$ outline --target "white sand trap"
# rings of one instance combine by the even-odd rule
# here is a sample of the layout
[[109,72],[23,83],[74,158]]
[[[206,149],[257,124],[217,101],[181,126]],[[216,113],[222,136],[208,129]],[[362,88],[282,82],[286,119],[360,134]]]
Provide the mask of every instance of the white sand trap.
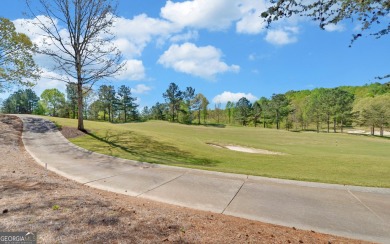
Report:
[[367,133],[363,130],[348,130],[347,133],[352,134],[364,134]]
[[[371,132],[368,132],[364,130],[348,130],[347,133],[350,134],[358,134],[367,135],[371,135]],[[383,134],[385,136],[390,136],[390,132],[388,131],[384,131]],[[376,129],[375,131],[375,135],[380,135],[380,133],[379,129]]]
[[230,150],[242,152],[249,153],[261,154],[274,155],[283,155],[283,153],[270,151],[268,150],[261,149],[249,148],[238,146],[226,146],[224,147]]
[[223,146],[211,143],[207,143],[208,145],[219,148],[226,149],[247,153],[259,154],[274,155],[285,155],[284,153],[276,152],[271,151],[262,149],[249,148],[240,146],[234,145]]

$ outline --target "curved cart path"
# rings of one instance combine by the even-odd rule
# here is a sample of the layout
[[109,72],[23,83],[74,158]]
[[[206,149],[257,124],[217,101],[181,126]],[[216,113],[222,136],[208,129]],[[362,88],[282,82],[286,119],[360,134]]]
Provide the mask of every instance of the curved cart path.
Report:
[[303,229],[332,234],[364,240],[386,243],[390,243],[390,189],[349,186],[283,180],[243,175],[221,173],[144,163],[121,159],[99,154],[77,147],[64,138],[51,122],[41,118],[28,115],[17,115],[23,120],[24,126],[22,138],[26,149],[38,163],[59,174],[84,184],[101,189],[119,193],[202,210]]

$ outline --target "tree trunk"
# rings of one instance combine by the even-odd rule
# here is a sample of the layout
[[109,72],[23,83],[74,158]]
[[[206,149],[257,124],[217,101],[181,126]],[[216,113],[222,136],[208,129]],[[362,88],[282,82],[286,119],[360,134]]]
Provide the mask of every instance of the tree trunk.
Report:
[[[333,122],[334,126],[333,124],[334,129],[334,133],[338,132],[336,130],[336,117],[335,119],[334,117]],[[341,128],[342,128],[342,127],[341,126]],[[341,130],[341,132],[342,132],[342,131]]]
[[81,78],[79,78],[78,85],[78,104],[78,130],[83,131],[85,131],[83,120],[83,92],[82,87]]
[[341,133],[343,133],[343,119],[341,119]]
[[172,107],[172,122],[176,121],[175,120],[175,104],[173,104]]
[[383,137],[384,135],[384,129],[383,125],[381,125],[380,130],[380,136]]
[[289,129],[288,118],[286,118],[286,128],[289,132],[290,127]]
[[330,131],[330,116],[331,115],[327,114],[327,133],[331,132]]
[[371,130],[371,135],[375,135],[375,129],[374,125],[372,125]]

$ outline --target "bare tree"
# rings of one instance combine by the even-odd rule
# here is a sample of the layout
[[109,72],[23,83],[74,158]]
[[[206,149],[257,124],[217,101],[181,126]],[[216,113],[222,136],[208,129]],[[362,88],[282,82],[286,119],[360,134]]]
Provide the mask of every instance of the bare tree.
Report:
[[114,37],[110,31],[115,18],[116,8],[116,1],[112,0],[39,0],[40,6],[36,11],[29,0],[26,1],[32,16],[35,17],[34,22],[44,33],[44,42],[40,49],[40,53],[50,56],[53,60],[55,64],[53,68],[60,76],[51,78],[63,81],[70,84],[77,84],[78,110],[78,129],[84,131],[83,114],[83,92],[90,89],[98,81],[107,78],[112,77],[124,68],[125,63],[121,62],[122,58],[121,54],[117,47],[113,45],[112,41]]

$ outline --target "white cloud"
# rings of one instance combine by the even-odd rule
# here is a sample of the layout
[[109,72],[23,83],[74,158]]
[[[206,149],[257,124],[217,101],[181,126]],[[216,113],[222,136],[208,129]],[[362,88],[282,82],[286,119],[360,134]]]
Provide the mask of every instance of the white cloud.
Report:
[[[164,22],[153,21],[153,19],[148,18],[144,15],[140,15],[131,20],[120,18],[116,18],[115,32],[117,32],[117,36],[113,43],[116,46],[121,50],[124,55],[124,57],[129,59],[126,61],[125,70],[118,74],[117,78],[121,80],[140,80],[145,78],[145,69],[141,60],[130,59],[132,56],[140,56],[144,47],[148,41],[150,41],[152,34],[163,33],[168,28],[163,28]],[[58,51],[54,45],[51,45],[52,41],[44,37],[45,33],[35,24],[38,20],[45,23],[50,24],[49,19],[45,16],[38,16],[34,19],[18,19],[14,21],[17,31],[27,33],[32,41],[39,47],[44,48],[50,48],[54,51]],[[47,75],[53,77],[59,77],[59,74],[54,71],[48,71],[54,67],[53,60],[45,55],[39,55],[39,54],[34,57],[38,65],[44,68],[45,72],[43,76]],[[67,30],[57,27],[66,41],[67,35]],[[150,25],[157,25],[159,30],[155,30],[150,33],[147,31],[153,29]],[[55,26],[59,22],[55,20]],[[132,39],[127,37],[132,35]],[[138,25],[138,29],[134,27]]]
[[266,35],[265,40],[270,43],[276,45],[284,45],[293,43],[297,42],[298,38],[297,40],[296,34],[298,34],[298,30],[297,27],[287,27],[287,28],[275,30],[269,30]]
[[132,42],[129,40],[125,38],[118,38],[114,40],[113,41],[114,45],[119,49],[124,57],[125,58],[131,59],[132,58],[141,56],[143,49],[146,45],[146,43],[141,44],[139,43]]
[[325,26],[324,27],[325,30],[329,32],[335,32],[335,31],[339,32],[343,32],[345,29],[345,25],[341,24],[335,25],[337,24],[331,24],[333,23],[329,24]]
[[240,8],[239,10],[240,1],[236,0],[228,0],[230,1],[222,0],[192,0],[181,2],[173,2],[169,0],[161,10],[160,16],[183,27],[203,28],[211,30],[224,30],[230,27],[232,23],[232,21],[237,20],[241,17]]
[[207,79],[213,79],[216,75],[220,73],[231,72],[239,72],[240,67],[236,65],[232,65],[230,66],[223,62],[221,59],[222,54],[220,50],[212,46],[197,47],[195,44],[189,43],[185,43],[181,45],[175,44],[171,45],[169,49],[159,58],[158,63],[162,64],[163,66],[168,68],[172,68],[176,71],[189,74]]
[[42,45],[46,40],[47,43],[48,39],[44,37],[45,33],[43,30],[38,27],[38,23],[41,22],[48,26],[52,24],[54,24],[53,28],[51,28],[51,31],[55,31],[55,30],[54,26],[58,27],[58,22],[55,18],[53,23],[51,23],[50,19],[47,17],[43,15],[39,15],[35,17],[37,18],[31,19],[17,19],[13,21],[14,24],[17,32],[21,32],[24,33],[30,37],[31,41],[38,45]]
[[65,93],[66,87],[66,83],[62,81],[58,80],[58,79],[62,78],[61,76],[56,73],[43,68],[42,71],[41,78],[34,87],[33,89],[39,97],[43,91],[47,89],[50,89],[55,88],[64,93]]
[[183,27],[186,27],[202,29],[202,28],[215,31],[228,29],[235,21],[237,33],[256,34],[263,32],[265,25],[264,21],[259,17],[261,13],[267,9],[266,1],[262,0],[215,0],[211,1],[207,0],[186,0],[188,1],[178,2],[167,1],[165,6],[162,8],[160,13],[161,17],[166,19]]
[[149,17],[145,14],[141,14],[136,16],[132,19],[128,19],[121,17],[116,18],[113,26],[112,31],[116,38],[115,42],[126,58],[132,58],[141,56],[142,52],[147,45],[155,38],[160,38],[167,39],[172,33],[176,33],[181,31],[181,27],[178,25],[168,21]]
[[152,88],[147,86],[143,84],[138,84],[136,87],[131,89],[131,91],[135,94],[144,94],[151,90]]
[[169,40],[172,42],[178,42],[185,41],[194,40],[198,39],[199,33],[198,35],[198,31],[189,31],[185,33],[172,36]]
[[254,101],[258,100],[258,98],[250,93],[244,94],[246,93],[233,93],[228,91],[224,91],[223,93],[218,95],[213,98],[213,102],[216,103],[222,103],[224,104],[230,101],[231,102],[237,102],[240,98],[245,97],[250,101]]
[[116,77],[117,79],[122,80],[141,80],[145,78],[145,69],[141,60],[127,60],[123,62],[126,62],[124,69],[124,71],[120,72]]
[[285,26],[284,28],[286,32],[290,32],[292,34],[298,34],[299,32],[299,28],[296,26]]
[[[49,25],[54,24],[58,28],[62,38],[66,40],[67,38],[67,31],[58,27],[58,22],[55,18],[53,24],[47,16],[40,15],[33,19],[17,19],[13,21],[17,32],[25,33],[31,40],[35,44],[40,48],[42,48],[54,51],[58,50],[52,39],[48,38],[43,30],[38,27],[38,23],[41,22],[45,24],[45,25]],[[54,66],[54,62],[52,58],[42,54],[35,54],[34,58],[36,62],[39,66],[48,68]],[[55,33],[55,28],[54,26],[50,29]]]
[[238,33],[253,34],[258,34],[264,31],[266,24],[264,20],[260,17],[261,13],[267,10],[267,5],[266,7],[265,1],[259,0],[243,0],[240,6],[240,10],[242,14],[241,18],[236,24],[236,30]]

